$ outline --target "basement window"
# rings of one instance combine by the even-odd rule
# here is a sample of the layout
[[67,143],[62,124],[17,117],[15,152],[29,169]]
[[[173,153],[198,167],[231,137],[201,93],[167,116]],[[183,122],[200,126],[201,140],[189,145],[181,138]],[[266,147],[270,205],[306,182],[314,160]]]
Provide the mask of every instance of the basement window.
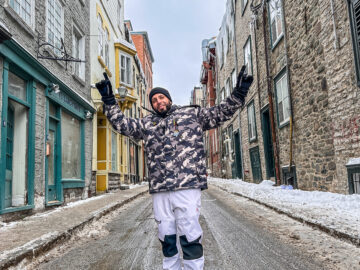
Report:
[[295,165],[291,166],[291,170],[289,165],[282,167],[282,184],[286,185],[290,185],[294,188],[297,188],[296,169],[296,167]]
[[349,190],[349,194],[360,194],[360,158],[351,158],[346,165],[348,173],[348,180]]

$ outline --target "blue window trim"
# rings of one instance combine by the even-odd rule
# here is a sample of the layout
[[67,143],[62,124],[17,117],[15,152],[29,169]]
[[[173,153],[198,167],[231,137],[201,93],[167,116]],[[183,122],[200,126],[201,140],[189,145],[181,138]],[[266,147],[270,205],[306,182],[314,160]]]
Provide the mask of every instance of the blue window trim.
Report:
[[[36,93],[36,85],[33,79],[27,74],[21,71],[21,69],[16,66],[5,58],[3,66],[3,91],[1,129],[1,134],[2,138],[1,143],[0,180],[0,214],[10,212],[25,210],[34,208],[34,180],[35,158],[35,115]],[[20,207],[13,207],[5,208],[5,182],[6,160],[6,141],[5,137],[7,133],[7,126],[6,124],[7,118],[8,100],[11,99],[28,107],[29,120],[28,127],[28,140],[27,144],[28,150],[27,162],[28,166],[27,175],[27,198],[28,204]],[[13,73],[26,81],[26,102],[8,93],[8,80],[9,72]],[[22,60],[19,64],[23,62]]]
[[[256,118],[255,105],[254,100],[252,100],[248,103],[247,107],[247,111],[248,125],[248,139],[250,143],[252,142],[256,142],[258,138],[257,137],[257,131]],[[249,107],[253,105],[254,107],[254,117],[255,133],[255,138],[251,139],[250,137],[249,120]]]
[[[267,6],[267,11],[269,15],[268,18],[269,29],[270,37],[271,46],[271,50],[274,51],[277,46],[284,37],[284,29],[283,30],[281,34],[279,36],[274,42],[272,39],[271,22],[270,8],[269,3],[268,1]],[[282,28],[284,28],[283,22],[284,24],[284,21],[282,12],[281,10],[281,14],[282,20],[281,18]],[[283,1],[281,0],[281,5],[283,5]]]
[[[284,127],[289,125],[290,124],[290,120],[289,120],[284,123],[280,124],[279,115],[278,105],[277,92],[276,84],[279,79],[287,72],[287,67],[285,66],[274,78],[273,82],[274,84],[274,91],[276,107],[277,123],[278,129],[282,129]],[[289,102],[291,102],[290,98],[290,94],[289,97]],[[290,110],[290,118],[292,113]],[[289,87],[287,90],[289,91]],[[288,81],[287,83],[289,83]]]

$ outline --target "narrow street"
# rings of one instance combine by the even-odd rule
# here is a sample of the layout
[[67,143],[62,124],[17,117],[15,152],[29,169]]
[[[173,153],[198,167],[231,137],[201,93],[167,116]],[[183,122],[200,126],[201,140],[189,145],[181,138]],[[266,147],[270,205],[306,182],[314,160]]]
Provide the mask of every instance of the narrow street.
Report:
[[[215,187],[211,186],[207,191],[203,193],[201,223],[204,231],[205,269],[342,269],[356,269],[359,264],[359,249],[352,245],[329,236],[260,205],[238,196],[234,196]],[[162,256],[160,244],[157,238],[156,226],[152,214],[151,196],[145,195],[131,202],[100,220],[90,225],[76,235],[68,242],[56,248],[27,266],[23,265],[17,267],[31,269],[161,269]]]

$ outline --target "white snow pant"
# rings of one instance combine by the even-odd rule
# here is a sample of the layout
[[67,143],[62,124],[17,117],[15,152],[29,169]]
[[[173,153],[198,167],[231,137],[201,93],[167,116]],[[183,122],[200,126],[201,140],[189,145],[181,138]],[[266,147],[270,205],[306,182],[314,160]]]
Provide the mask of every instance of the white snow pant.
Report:
[[201,203],[201,189],[189,189],[187,190],[171,191],[152,194],[154,214],[155,219],[158,225],[158,236],[162,245],[162,249],[164,257],[163,262],[163,269],[172,270],[181,270],[181,261],[177,243],[177,235],[178,235],[181,248],[183,252],[183,258],[184,270],[190,269],[195,270],[203,269],[204,263],[203,249],[201,242],[203,233],[199,223],[199,219]]

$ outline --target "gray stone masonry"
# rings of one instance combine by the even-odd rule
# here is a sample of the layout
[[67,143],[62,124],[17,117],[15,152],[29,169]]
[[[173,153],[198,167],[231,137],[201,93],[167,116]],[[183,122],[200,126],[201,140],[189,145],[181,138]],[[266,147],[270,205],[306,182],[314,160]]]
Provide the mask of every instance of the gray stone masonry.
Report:
[[[72,56],[72,39],[74,26],[82,32],[85,37],[85,79],[83,80],[73,74],[73,64],[69,62],[66,70],[64,62],[39,59],[38,61],[70,88],[90,102],[90,77],[89,40],[90,28],[89,7],[90,1],[83,1],[76,0],[72,1],[61,1],[64,9],[64,41],[67,52]],[[7,27],[11,33],[14,40],[27,50],[36,59],[37,41],[38,36],[46,37],[46,0],[41,0],[33,1],[35,5],[34,15],[35,19],[33,27],[28,26],[14,11],[9,5],[9,0],[0,0],[0,19]],[[35,145],[35,175],[34,179],[35,199],[35,209],[40,209],[45,207],[45,135],[46,109],[45,86],[37,83],[36,96]],[[92,133],[92,125],[91,120],[86,120],[85,127],[85,176],[86,188],[64,190],[64,195],[65,201],[87,197],[87,188],[91,181]],[[2,75],[2,59],[0,59],[0,70]],[[3,77],[0,76],[0,85]]]

